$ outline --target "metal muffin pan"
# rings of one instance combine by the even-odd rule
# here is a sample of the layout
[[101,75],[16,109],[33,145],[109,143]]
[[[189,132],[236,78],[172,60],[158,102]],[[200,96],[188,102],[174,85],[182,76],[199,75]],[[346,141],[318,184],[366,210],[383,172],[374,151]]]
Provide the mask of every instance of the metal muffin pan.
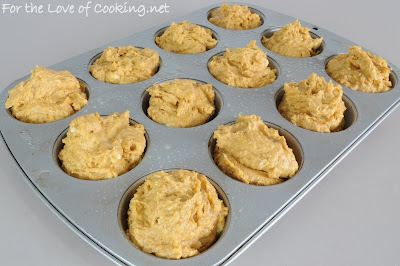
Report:
[[[345,113],[347,129],[336,133],[317,133],[294,126],[279,114],[276,107],[281,97],[284,83],[303,80],[313,73],[330,80],[325,70],[326,63],[332,56],[348,52],[347,47],[357,45],[308,22],[300,21],[302,25],[311,28],[312,33],[324,38],[324,46],[320,54],[310,58],[291,58],[278,55],[261,46],[261,38],[268,30],[282,27],[296,19],[261,7],[249,6],[263,16],[263,24],[254,30],[238,31],[222,29],[208,22],[207,17],[212,8],[220,7],[222,3],[211,6],[93,50],[50,67],[55,70],[67,70],[86,84],[90,93],[88,104],[80,111],[68,118],[47,124],[30,124],[17,121],[4,107],[0,109],[1,137],[25,180],[49,208],[76,233],[107,257],[119,264],[152,265],[156,264],[171,265],[209,265],[229,263],[260,236],[321,179],[388,115],[400,104],[400,92],[398,79],[400,70],[390,63],[393,88],[390,92],[376,94],[362,93],[343,87],[344,97],[348,109]],[[197,256],[180,260],[166,260],[143,252],[132,245],[125,236],[123,218],[127,199],[139,182],[153,172],[181,168],[196,171],[205,175],[215,184],[221,196],[230,208],[225,229],[216,243],[206,251]],[[146,153],[140,164],[127,173],[110,180],[90,181],[73,178],[61,170],[56,154],[60,146],[60,137],[69,126],[72,119],[90,113],[97,112],[101,115],[108,115],[129,110],[131,119],[143,125],[148,135]],[[237,119],[238,114],[246,115],[257,114],[269,125],[273,126],[290,137],[289,144],[296,152],[301,168],[293,178],[281,184],[272,186],[255,186],[242,183],[225,175],[215,164],[210,153],[213,144],[212,135],[219,125],[231,123]],[[149,119],[143,109],[146,105],[146,89],[156,83],[160,83],[175,78],[188,78],[212,84],[219,95],[219,112],[210,122],[197,127],[181,129],[162,126]],[[207,64],[211,57],[230,48],[245,47],[251,40],[257,40],[257,45],[274,61],[279,73],[277,80],[269,86],[253,89],[241,89],[228,86],[216,80],[208,71]],[[101,82],[92,77],[88,70],[90,64],[96,56],[109,46],[124,46],[149,47],[158,52],[162,62],[159,70],[152,78],[136,84],[114,85]],[[170,53],[159,48],[153,40],[159,30],[170,25],[172,21],[179,22],[184,20],[212,29],[219,40],[216,47],[201,54],[185,55]],[[27,75],[9,85],[0,96],[2,106],[4,106],[9,90],[30,76]]]

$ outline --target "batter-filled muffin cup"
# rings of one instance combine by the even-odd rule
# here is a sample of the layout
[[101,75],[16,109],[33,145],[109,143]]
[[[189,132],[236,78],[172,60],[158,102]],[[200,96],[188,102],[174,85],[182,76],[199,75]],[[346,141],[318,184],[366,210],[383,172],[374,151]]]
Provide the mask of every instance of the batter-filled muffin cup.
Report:
[[235,124],[231,125],[222,125],[215,131],[213,137],[216,141],[213,158],[218,167],[227,175],[240,181],[247,184],[267,186],[281,183],[293,177],[299,169],[298,163],[292,149],[287,144],[285,137],[281,136],[278,131],[265,125],[261,118],[255,115],[243,116],[240,115]]
[[148,116],[157,123],[170,127],[181,128],[185,128],[198,126],[208,122],[215,112],[215,106],[214,102],[215,98],[215,93],[211,84],[199,84],[192,80],[182,79],[175,79],[174,81],[161,84],[156,84],[146,90],[150,94],[149,107],[147,110]]
[[276,32],[269,38],[263,37],[262,44],[268,49],[273,52],[284,56],[298,58],[303,58],[315,56],[319,53],[319,49],[322,44],[323,38],[312,38],[309,32],[310,28],[302,27],[298,19],[296,21],[287,25]]
[[340,85],[334,85],[330,80],[328,84],[323,77],[319,77],[314,73],[309,76],[308,79],[301,81],[297,84],[293,82],[284,84],[284,89],[285,93],[278,107],[280,114],[293,124],[308,130],[325,133],[336,132],[342,130],[345,123],[344,114],[346,110],[345,104],[343,100],[343,92]]
[[215,242],[225,226],[225,219],[229,211],[222,200],[218,198],[218,194],[214,186],[208,181],[206,176],[196,172],[181,169],[176,171],[166,172],[160,171],[149,176],[137,190],[130,202],[128,213],[128,226],[127,235],[135,245],[145,252],[150,253],[162,258],[173,259],[180,259],[194,256],[206,250]]
[[159,68],[160,64],[160,59],[157,52],[149,48],[141,49],[131,46],[126,46],[124,47],[109,47],[101,53],[103,54],[88,68],[93,77],[102,82],[114,84],[130,84],[140,82],[148,79],[155,75]]
[[326,66],[326,71],[329,76],[337,82],[346,87],[358,91],[370,93],[379,93],[386,92],[392,89],[392,84],[389,78],[390,73],[392,69],[388,65],[387,61],[381,57],[373,55],[368,52],[363,51],[360,46],[349,47],[349,54],[340,54],[329,61]]
[[229,5],[225,3],[219,8],[214,10],[210,13],[209,20],[211,23],[219,27],[232,30],[247,30],[256,28],[262,25],[262,21],[259,15],[250,11],[247,6],[235,5]]
[[169,52],[180,54],[196,54],[204,52],[209,50],[213,48],[217,45],[218,41],[213,38],[213,32],[210,30],[194,24],[192,24],[187,21],[182,22],[177,24],[173,22],[169,28],[160,36],[155,39],[156,44],[161,48]]
[[5,108],[9,109],[12,115],[17,119],[23,122],[30,123],[47,123],[57,121],[63,119],[72,115],[83,108],[87,103],[86,86],[80,82],[68,71],[56,71],[36,66],[36,70],[32,70],[31,75],[27,80],[20,83],[8,92],[9,96],[5,104]]
[[85,115],[72,120],[66,137],[61,141],[64,145],[58,156],[62,164],[63,170],[68,174],[77,178],[91,180],[100,180],[113,178],[123,174],[135,167],[142,159],[146,146],[145,129],[141,124],[130,125],[129,114],[129,110],[121,114],[118,113],[102,118],[98,113]]
[[212,60],[208,64],[209,72],[218,80],[230,86],[242,88],[256,88],[266,86],[272,83],[277,79],[276,70],[269,67],[269,61],[266,54],[256,45],[256,41],[252,40],[245,48],[237,48],[232,50],[227,48],[225,53],[220,56],[214,56]]

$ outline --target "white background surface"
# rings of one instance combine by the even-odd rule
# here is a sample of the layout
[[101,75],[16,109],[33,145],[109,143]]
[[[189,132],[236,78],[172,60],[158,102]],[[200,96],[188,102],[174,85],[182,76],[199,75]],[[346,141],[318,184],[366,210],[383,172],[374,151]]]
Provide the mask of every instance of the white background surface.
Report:
[[[400,265],[400,185],[399,162],[400,109],[397,109],[338,165],[310,192],[275,225],[236,260],[230,265]],[[170,12],[166,14],[151,14],[141,18],[134,14],[126,15],[94,15],[87,18],[80,15],[31,15],[0,15],[0,90],[4,89],[8,84],[25,75],[37,65],[46,67],[110,42],[143,30],[175,17],[181,16],[219,1],[185,1],[171,0],[155,1],[123,0],[135,5],[168,3]],[[110,261],[87,244],[68,228],[42,203],[17,172],[3,145],[0,145],[0,260],[3,265],[113,265]],[[400,0],[364,1],[337,0],[333,1],[263,1],[248,1],[248,2],[293,16],[329,30],[365,47],[400,67],[400,31],[399,24]],[[70,3],[80,4],[87,1],[71,1],[55,0],[53,4]],[[24,4],[25,1],[1,0],[0,3]],[[94,0],[93,3],[112,3],[116,1]],[[32,3],[47,4],[46,0],[38,1]]]

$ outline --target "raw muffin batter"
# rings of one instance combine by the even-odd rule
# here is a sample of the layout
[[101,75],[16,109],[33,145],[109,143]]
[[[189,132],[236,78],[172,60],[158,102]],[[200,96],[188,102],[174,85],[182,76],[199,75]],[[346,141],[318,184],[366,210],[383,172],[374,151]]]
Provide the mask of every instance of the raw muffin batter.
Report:
[[253,29],[259,27],[262,23],[261,19],[259,15],[255,13],[251,13],[247,6],[235,5],[229,5],[225,3],[219,8],[214,10],[210,14],[209,21],[213,24],[220,27],[227,29],[234,30],[244,30]]
[[9,108],[14,117],[21,121],[29,123],[47,123],[63,119],[75,113],[81,109],[87,104],[87,96],[85,92],[86,87],[82,84],[68,71],[57,71],[39,67],[31,71],[31,76],[25,81],[20,83],[9,91],[9,96],[5,104],[5,108]]
[[332,81],[326,82],[323,77],[319,77],[314,73],[307,79],[302,81],[301,80],[297,86],[294,82],[284,84],[285,93],[278,109],[281,114],[289,121],[295,125],[306,129],[318,132],[323,132],[327,133],[341,131],[344,125],[344,113],[346,109],[345,105],[342,99],[343,92],[340,85],[333,85]]
[[129,125],[129,110],[122,114],[116,113],[103,119],[99,114],[90,114],[76,118],[72,120],[66,137],[61,141],[65,144],[58,156],[65,172],[74,177],[82,179],[97,180],[114,178],[129,171],[139,163],[143,155],[146,146],[145,131],[143,126],[139,124],[133,125]]
[[174,81],[165,83],[161,85],[157,84],[147,89],[150,95],[148,114],[151,119],[158,123],[169,127],[184,128],[198,126],[206,123],[215,112],[215,108],[214,104],[215,94],[211,84],[201,85],[192,80],[183,80],[175,79]]
[[223,230],[228,209],[218,197],[217,191],[205,176],[193,171],[179,170],[166,173],[162,171],[151,175],[146,180],[137,190],[129,205],[128,216],[128,227],[127,234],[133,242],[145,252],[150,253],[162,258],[175,259],[186,258],[196,255],[210,247],[215,241],[219,233]]
[[214,56],[211,62],[209,62],[208,67],[211,74],[218,80],[230,86],[244,88],[256,88],[266,86],[272,83],[276,80],[276,69],[272,69],[268,66],[269,62],[266,54],[259,47],[255,45],[256,41],[252,40],[245,48],[238,48],[233,50],[227,49],[225,53],[221,56]]
[[379,93],[391,90],[392,84],[389,79],[389,75],[392,69],[387,65],[387,61],[378,56],[372,55],[368,52],[363,51],[360,46],[349,47],[349,54],[340,54],[328,62],[326,69],[329,76],[342,85],[354,90],[370,93]]
[[232,126],[219,126],[213,136],[216,140],[214,155],[215,162],[224,173],[234,178],[247,184],[260,185],[272,185],[280,183],[294,176],[298,169],[298,164],[291,148],[289,148],[284,137],[279,135],[278,131],[272,128],[268,128],[259,117],[254,115],[244,116],[239,115],[239,119]]
[[212,37],[212,31],[186,21],[176,24],[173,22],[169,28],[159,37],[156,37],[155,41],[158,46],[163,49],[170,52],[181,54],[195,54],[204,52],[213,48],[217,45],[217,40]]
[[158,70],[160,63],[159,55],[156,51],[146,48],[141,50],[132,46],[128,46],[124,47],[109,47],[103,52],[102,56],[95,61],[90,67],[89,69],[93,77],[103,82],[115,84],[128,84],[140,82],[153,76]]
[[309,33],[310,29],[301,26],[300,22],[297,20],[294,22],[289,24],[282,28],[278,31],[274,33],[272,37],[270,38],[263,37],[262,43],[266,48],[275,53],[285,56],[298,58],[302,58],[314,56],[318,53],[317,50],[322,43],[323,38],[313,39]]

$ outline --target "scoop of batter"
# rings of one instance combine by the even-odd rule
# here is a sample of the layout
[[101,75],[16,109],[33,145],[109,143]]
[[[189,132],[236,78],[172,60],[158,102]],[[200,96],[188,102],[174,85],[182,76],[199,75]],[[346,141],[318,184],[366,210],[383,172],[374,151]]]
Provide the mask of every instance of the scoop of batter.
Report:
[[244,88],[256,88],[266,86],[272,83],[276,80],[276,69],[272,69],[268,66],[269,62],[266,54],[259,47],[255,45],[256,41],[252,40],[245,48],[238,48],[233,50],[227,49],[225,53],[221,56],[214,56],[212,60],[209,62],[208,67],[211,74],[218,80],[230,86]]
[[149,117],[158,123],[169,127],[184,128],[198,126],[206,123],[215,112],[215,108],[214,104],[215,94],[211,84],[201,85],[192,80],[183,80],[175,79],[174,81],[165,83],[161,85],[157,84],[147,89],[150,95],[148,113]]
[[212,11],[210,15],[209,21],[213,24],[220,27],[227,29],[234,30],[244,30],[253,29],[259,27],[262,23],[261,19],[259,15],[250,11],[247,6],[235,5],[229,5],[224,3],[221,7]]
[[378,56],[372,55],[368,52],[363,51],[360,46],[354,46],[349,48],[349,54],[340,54],[328,62],[326,69],[329,76],[342,85],[354,90],[370,93],[379,93],[388,91],[392,89],[392,84],[389,79],[389,75],[392,69],[388,65],[386,60]]
[[298,58],[302,58],[314,56],[318,53],[317,49],[319,48],[322,43],[323,38],[319,38],[315,39],[311,37],[310,32],[309,34],[310,28],[302,27],[298,19],[294,22],[289,24],[282,28],[278,31],[274,33],[272,37],[270,38],[263,37],[262,43],[266,48],[275,53],[285,56]]
[[129,205],[128,216],[128,227],[127,234],[133,242],[145,252],[150,253],[162,258],[177,259],[190,257],[198,254],[212,245],[224,227],[228,209],[218,197],[217,191],[205,176],[193,171],[179,170],[166,173],[162,171],[151,175],[146,180],[137,190]]
[[143,49],[139,49],[132,46],[127,46],[125,47],[108,47],[103,53],[89,68],[90,72],[96,79],[106,83],[119,84],[128,84],[140,82],[150,78],[157,72],[160,62],[159,56],[157,52],[148,48]]
[[294,82],[284,84],[285,93],[278,109],[281,114],[288,120],[295,125],[306,129],[318,132],[323,132],[327,133],[341,131],[344,125],[344,113],[346,109],[345,105],[342,99],[343,93],[342,89],[340,85],[333,85],[332,81],[326,82],[323,77],[319,77],[314,73],[307,79],[302,81],[301,80],[297,86]]
[[65,172],[74,177],[82,179],[97,180],[114,178],[130,170],[138,164],[142,157],[146,146],[145,131],[143,126],[139,124],[134,125],[130,125],[129,120],[129,110],[122,114],[116,113],[105,118],[100,117],[99,114],[90,114],[76,118],[71,121],[67,136],[61,141],[65,144],[58,156]]
[[217,45],[217,40],[212,37],[212,31],[191,23],[184,21],[175,25],[174,21],[171,25],[160,37],[156,37],[155,41],[158,46],[164,50],[174,53],[183,54],[195,54],[204,52],[213,48]]
[[234,125],[227,126],[223,125],[218,127],[213,136],[216,140],[214,159],[219,168],[226,174],[234,178],[247,184],[260,185],[271,185],[278,184],[294,176],[298,169],[298,164],[291,148],[289,148],[284,137],[279,135],[278,131],[272,128],[268,128],[259,117],[254,115],[244,116],[240,116]]
[[5,104],[5,108],[9,108],[14,117],[21,121],[29,123],[47,123],[63,119],[77,112],[87,104],[87,96],[85,92],[86,86],[82,84],[68,71],[57,71],[39,67],[31,71],[31,76],[25,81],[20,83],[9,91],[9,96]]

